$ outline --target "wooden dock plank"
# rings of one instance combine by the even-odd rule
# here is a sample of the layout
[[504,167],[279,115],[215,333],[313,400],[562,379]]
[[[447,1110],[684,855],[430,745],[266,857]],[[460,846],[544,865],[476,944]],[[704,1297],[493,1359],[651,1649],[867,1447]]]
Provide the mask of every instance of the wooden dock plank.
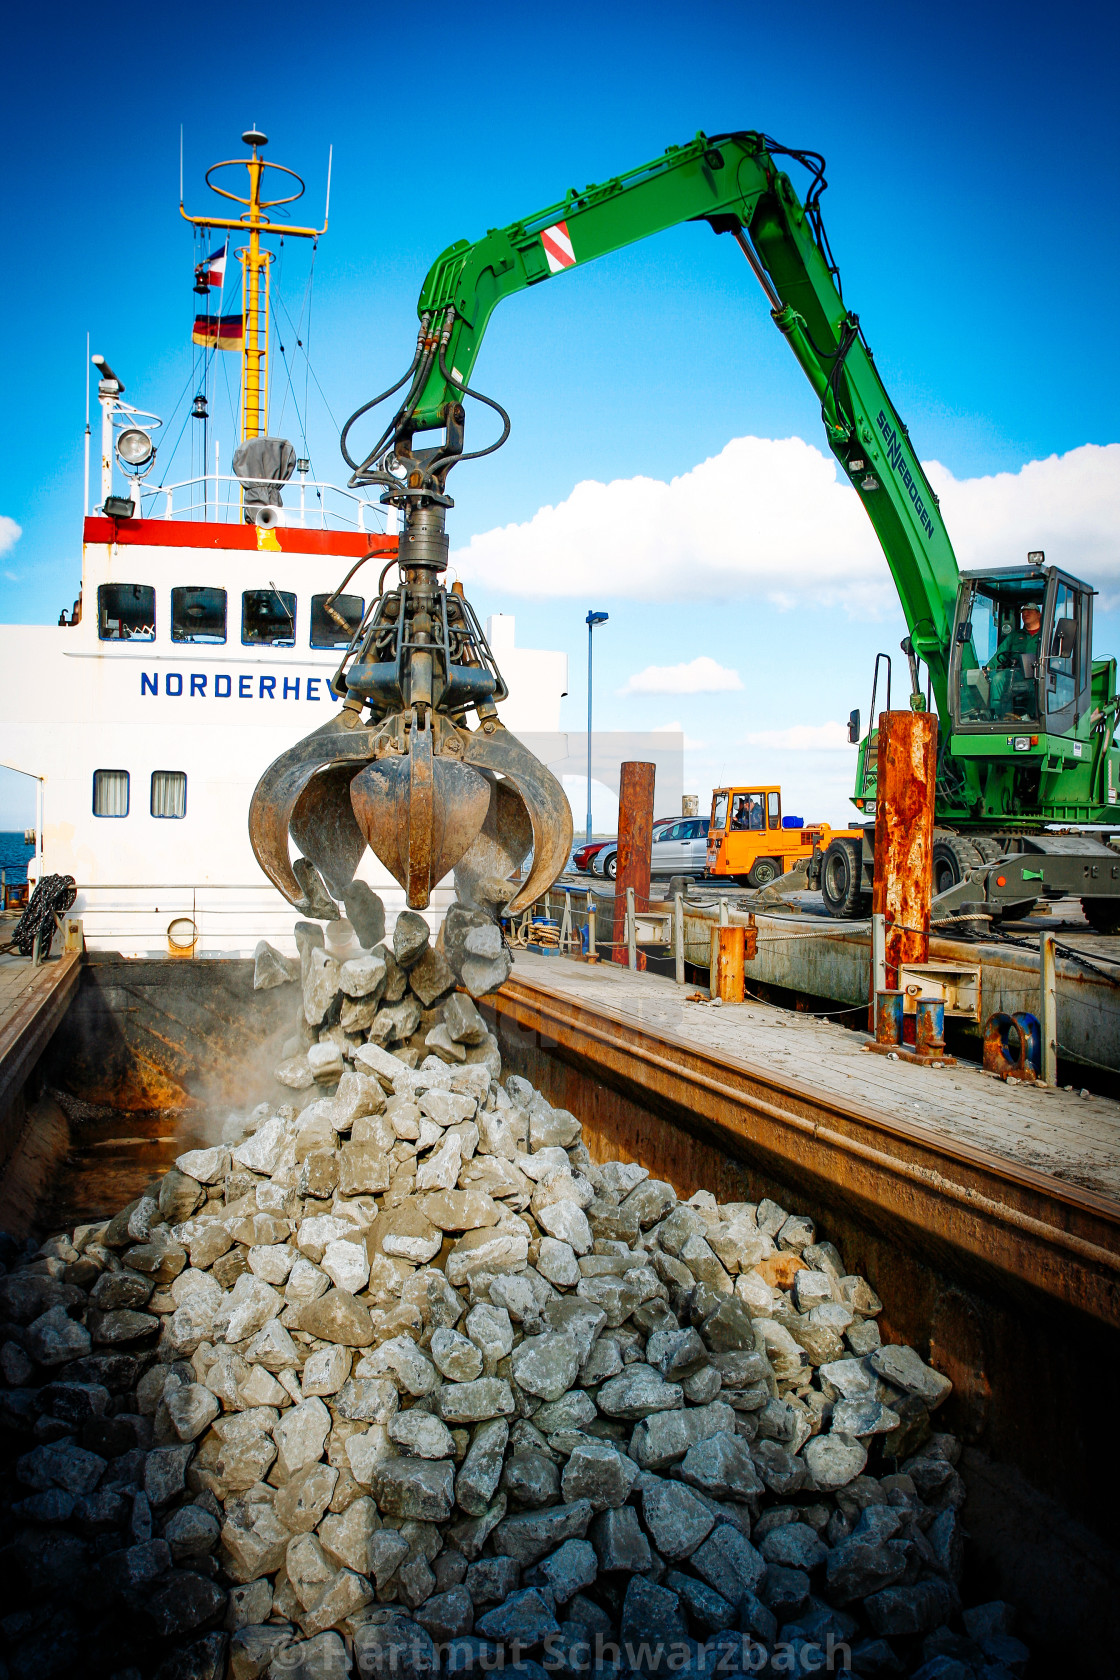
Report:
[[857,1115],[884,1114],[917,1124],[950,1143],[971,1146],[1001,1157],[1009,1163],[1093,1191],[1120,1205],[1120,1103],[1099,1096],[1003,1082],[968,1063],[936,1070],[872,1055],[862,1048],[867,1036],[835,1023],[753,1001],[717,1007],[685,1001],[695,988],[679,988],[670,980],[604,963],[593,965],[517,952],[513,978],[592,1006],[601,1005],[651,1030],[671,1033],[711,1053],[730,1055],[770,1078],[781,1077],[791,1090],[803,1086],[825,1094]]

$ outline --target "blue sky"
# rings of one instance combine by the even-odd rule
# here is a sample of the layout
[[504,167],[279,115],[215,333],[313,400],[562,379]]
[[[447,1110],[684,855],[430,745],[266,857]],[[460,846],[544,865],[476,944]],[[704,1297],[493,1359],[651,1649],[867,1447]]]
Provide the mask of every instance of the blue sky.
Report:
[[[9,239],[6,441],[0,512],[23,532],[0,556],[0,622],[53,622],[78,588],[85,333],[126,379],[129,398],[166,416],[173,440],[190,371],[192,235],[177,215],[180,123],[184,126],[187,206],[202,206],[205,165],[240,152],[239,131],[255,120],[271,135],[267,155],[307,175],[309,216],[321,215],[328,145],[335,146],[330,231],[318,250],[311,339],[315,375],[306,428],[317,474],[340,477],[335,422],[404,370],[415,328],[415,297],[430,262],[452,239],[506,223],[696,132],[755,127],[828,157],[827,221],[846,287],[921,456],[962,481],[1019,473],[1029,463],[1116,441],[1117,108],[1115,7],[963,4],[762,9],[727,2],[509,6],[416,12],[340,4],[317,11],[278,0],[259,36],[237,15],[208,15],[175,3],[126,24],[100,9],[62,5],[46,30],[27,7],[9,23],[2,196]],[[676,480],[742,437],[823,444],[818,409],[731,243],[689,225],[507,303],[493,320],[475,378],[512,412],[514,435],[499,456],[457,474],[453,546],[563,503],[581,481]],[[839,563],[834,588],[799,582],[775,529],[772,570],[702,591],[685,563],[646,601],[631,569],[605,567],[595,600],[537,573],[528,541],[524,574],[471,586],[478,610],[516,613],[519,644],[568,648],[573,675],[565,722],[582,726],[586,608],[611,612],[597,644],[597,722],[606,729],[680,723],[691,742],[686,781],[704,796],[720,777],[782,779],[805,816],[845,819],[850,759],[826,729],[869,700],[871,656],[904,633],[885,573],[877,600],[859,594]],[[713,693],[620,694],[637,672],[703,658],[737,674],[742,687]],[[1100,557],[1078,523],[1082,479],[1058,474],[1042,522],[1051,558]],[[298,315],[308,252],[288,245],[282,292]],[[32,819],[10,777],[0,776],[0,828]],[[728,522],[758,517],[749,484],[723,486]],[[1098,602],[1097,653],[1117,651],[1120,615]],[[182,455],[159,469],[186,478],[190,454]]]

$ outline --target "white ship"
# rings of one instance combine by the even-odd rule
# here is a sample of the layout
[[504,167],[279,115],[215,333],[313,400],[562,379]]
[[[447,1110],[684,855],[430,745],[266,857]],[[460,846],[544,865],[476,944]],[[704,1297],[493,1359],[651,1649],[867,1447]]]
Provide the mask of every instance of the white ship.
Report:
[[[290,442],[269,436],[269,239],[317,238],[326,230],[269,220],[268,211],[303,194],[299,177],[261,158],[267,137],[251,129],[242,137],[252,154],[211,168],[249,170],[247,196],[213,187],[246,207],[239,219],[185,216],[206,238],[227,240],[197,265],[195,289],[207,297],[238,233],[248,242],[232,252],[241,266],[241,312],[196,317],[199,377],[193,412],[201,429],[203,471],[183,482],[152,484],[160,419],[124,402],[124,383],[98,355],[101,454],[98,502],[90,505],[88,448],[80,594],[73,610],[52,626],[0,625],[0,763],[38,779],[37,849],[28,876],[73,875],[86,947],[134,956],[248,957],[261,937],[291,952],[294,912],[260,871],[248,842],[247,815],[252,790],[267,764],[336,709],[328,683],[397,546],[383,507],[348,489],[315,479]],[[556,733],[567,680],[567,654],[515,648],[512,617],[490,618],[486,631],[510,691],[500,715],[517,732]],[[222,353],[240,356],[239,431],[229,473],[219,472],[222,439],[214,437],[206,398]],[[357,873],[384,897],[391,919],[405,895],[369,850]],[[299,182],[299,192],[271,200],[261,195],[267,169]],[[453,893],[450,880],[433,893],[430,916],[437,924]],[[365,557],[350,586],[332,602],[341,579]]]

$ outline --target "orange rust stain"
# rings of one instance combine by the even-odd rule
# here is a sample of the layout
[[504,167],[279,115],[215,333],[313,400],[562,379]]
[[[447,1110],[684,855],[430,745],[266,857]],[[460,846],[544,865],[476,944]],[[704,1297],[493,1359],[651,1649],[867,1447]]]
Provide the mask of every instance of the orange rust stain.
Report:
[[789,1253],[780,1253],[768,1257],[753,1268],[771,1287],[789,1289],[792,1285],[797,1272],[803,1269],[808,1269],[805,1262],[799,1256]]
[[897,988],[900,964],[928,960],[937,737],[937,720],[934,714],[894,711],[879,715],[873,911],[886,917],[887,988]]

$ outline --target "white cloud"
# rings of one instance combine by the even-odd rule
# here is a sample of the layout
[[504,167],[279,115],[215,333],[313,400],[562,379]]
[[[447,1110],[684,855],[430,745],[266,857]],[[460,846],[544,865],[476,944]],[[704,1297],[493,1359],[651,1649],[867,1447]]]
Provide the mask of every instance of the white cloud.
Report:
[[722,666],[710,656],[699,656],[690,662],[669,666],[649,666],[629,678],[627,682],[618,692],[622,695],[674,694],[679,695],[743,690],[743,684],[737,672]]
[[21,575],[9,569],[5,569],[4,575],[7,580],[16,583],[21,581]]
[[1024,564],[1028,550],[1045,550],[1047,559],[1102,589],[1102,606],[1112,606],[1120,596],[1120,549],[1115,538],[1120,519],[1120,444],[1084,445],[1065,454],[1027,463],[1017,472],[959,481],[937,461],[927,463],[927,473],[938,496],[960,565],[966,569],[1005,564]]
[[832,720],[818,725],[796,725],[782,729],[756,732],[747,734],[744,741],[751,746],[778,749],[784,751],[825,751],[850,750],[846,725]]
[[23,532],[17,522],[8,516],[0,515],[0,555],[4,554],[14,547]]
[[[842,605],[850,614],[873,615],[893,609],[897,601],[881,549],[861,505],[831,457],[803,440],[744,437],[668,483],[647,477],[578,484],[562,504],[541,508],[530,521],[481,533],[452,557],[463,577],[511,595],[584,597],[588,592],[634,599],[670,600],[759,596],[783,608]],[[1114,538],[1120,519],[1120,444],[1087,445],[1009,473],[959,481],[936,461],[928,465],[962,567],[1024,562],[1028,549],[1044,548],[1049,558],[1103,588],[1111,581],[1120,596],[1120,548]]]

